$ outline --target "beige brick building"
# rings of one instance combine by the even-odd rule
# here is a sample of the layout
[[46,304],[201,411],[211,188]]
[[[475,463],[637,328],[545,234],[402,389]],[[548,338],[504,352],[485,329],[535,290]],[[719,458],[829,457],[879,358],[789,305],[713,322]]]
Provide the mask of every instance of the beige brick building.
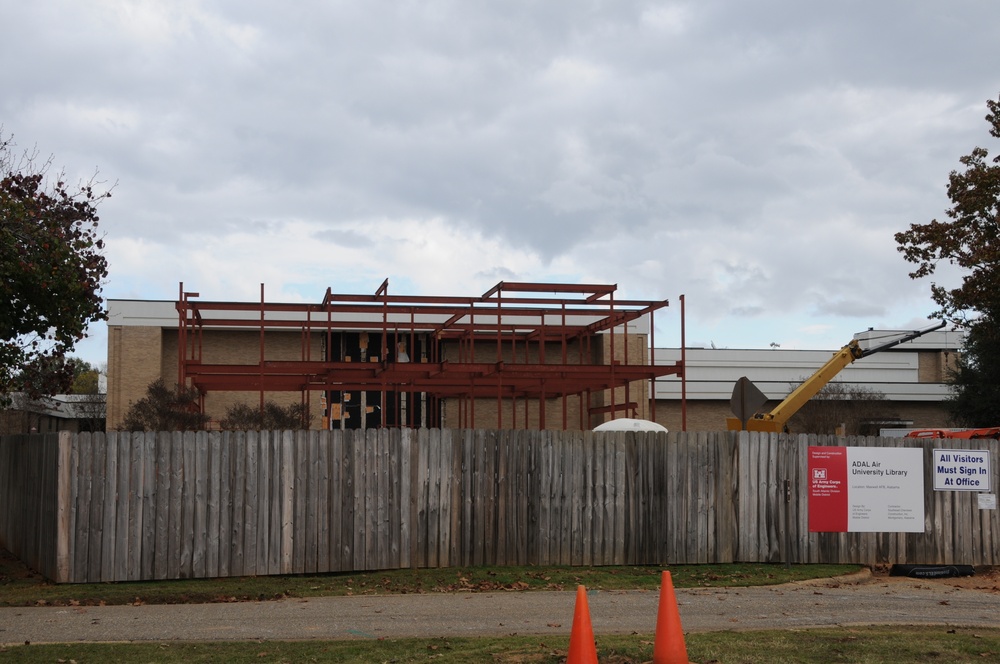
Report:
[[653,312],[668,303],[612,301],[614,287],[543,285],[559,297],[538,297],[542,284],[501,284],[481,298],[420,298],[377,296],[326,296],[322,305],[261,303],[202,302],[184,293],[179,301],[109,300],[108,369],[108,428],[118,428],[130,404],[141,398],[152,380],[196,386],[203,394],[203,410],[216,424],[235,403],[255,405],[267,401],[308,404],[313,428],[374,428],[382,426],[432,426],[480,428],[587,429],[615,416],[649,417],[651,379],[678,372],[676,364],[652,365],[648,342]]

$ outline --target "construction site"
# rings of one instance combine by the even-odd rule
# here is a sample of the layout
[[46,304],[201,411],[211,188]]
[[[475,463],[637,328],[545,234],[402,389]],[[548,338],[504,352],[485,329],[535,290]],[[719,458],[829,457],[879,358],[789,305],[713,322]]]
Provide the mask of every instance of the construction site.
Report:
[[268,303],[263,284],[259,302],[204,301],[180,284],[177,302],[113,301],[109,326],[109,427],[120,421],[125,408],[157,377],[199,390],[200,408],[214,418],[231,404],[299,403],[307,406],[313,428],[346,429],[393,427],[523,428],[589,429],[605,420],[625,416],[656,420],[655,405],[649,398],[652,382],[663,377],[683,378],[683,362],[653,365],[654,316],[670,302],[615,299],[616,286],[501,282],[479,297],[391,295],[387,279],[370,295],[327,293],[316,303]]
[[838,350],[710,348],[685,341],[685,301],[621,299],[615,285],[502,282],[478,296],[425,296],[393,294],[386,280],[369,294],[340,294],[329,288],[313,302],[270,302],[263,284],[257,301],[207,300],[180,283],[176,300],[109,300],[107,427],[117,430],[129,406],[141,398],[152,381],[194,388],[209,428],[217,428],[227,409],[241,403],[256,409],[266,403],[303,406],[311,429],[427,428],[589,430],[612,419],[631,418],[653,422],[673,431],[719,431],[732,427],[734,388],[744,377],[758,389],[759,414],[745,425],[758,426],[762,416],[773,430],[803,431],[811,425],[798,410],[829,384],[841,395],[879,394],[884,404],[866,419],[868,430],[947,427],[947,376],[958,356],[963,336],[944,330],[868,330],[855,335]]

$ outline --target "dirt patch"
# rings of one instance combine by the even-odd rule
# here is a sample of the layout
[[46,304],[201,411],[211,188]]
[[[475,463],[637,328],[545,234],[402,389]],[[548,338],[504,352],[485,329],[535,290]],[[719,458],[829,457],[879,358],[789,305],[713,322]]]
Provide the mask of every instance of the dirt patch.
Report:
[[987,592],[996,594],[1000,594],[1000,567],[988,566],[981,566],[975,567],[975,572],[972,576],[932,578],[914,578],[890,575],[890,564],[872,567],[872,581],[887,583],[910,584],[918,584],[929,587],[949,587]]

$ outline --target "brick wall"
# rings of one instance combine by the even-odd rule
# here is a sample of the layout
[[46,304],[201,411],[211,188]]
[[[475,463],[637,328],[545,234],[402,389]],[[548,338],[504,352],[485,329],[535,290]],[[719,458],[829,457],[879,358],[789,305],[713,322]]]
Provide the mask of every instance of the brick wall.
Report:
[[[464,406],[461,400],[453,398],[445,400],[443,411],[443,428],[452,428],[515,429],[541,429],[540,399],[518,400],[514,403],[509,399],[501,400],[499,406],[497,399],[475,399],[474,414],[467,400]],[[584,399],[574,396],[565,398],[547,399],[545,403],[545,428],[551,430],[562,430],[565,421],[567,430],[581,430],[580,415]],[[469,408],[468,412],[463,418],[459,412],[463,407]],[[502,419],[498,424],[497,416],[499,408]],[[471,424],[466,425],[461,423],[468,422],[470,417],[474,418]],[[589,428],[585,419],[583,428]]]
[[[721,431],[726,429],[726,418],[732,417],[729,401],[717,400],[689,400],[687,406],[687,432]],[[903,420],[913,422],[912,428],[950,427],[948,414],[944,404],[932,402],[892,402],[890,408]],[[673,431],[681,431],[681,402],[672,400],[658,400],[655,407],[656,411],[655,421]],[[765,410],[774,406],[778,402],[772,402],[765,406]],[[794,426],[794,419],[790,424]]]
[[947,382],[951,372],[957,369],[956,363],[958,358],[958,353],[954,352],[939,351],[927,352],[918,352],[918,383],[940,383]]
[[109,326],[108,337],[108,366],[107,425],[109,429],[114,429],[120,424],[130,404],[143,396],[148,385],[158,378],[163,377],[170,383],[175,382],[176,370],[176,358],[174,364],[174,373],[170,376],[163,376],[161,365],[163,331],[158,327],[130,326]]
[[[604,421],[620,417],[649,418],[649,392],[648,381],[636,381],[614,391],[614,405],[621,407],[628,402],[636,402],[636,408],[586,416],[587,408],[599,408],[613,405],[611,389],[591,393],[588,407],[587,396],[547,399],[545,403],[545,428],[552,430],[571,430],[590,429]],[[542,426],[540,399],[520,400],[513,404],[511,400],[477,399],[474,406],[469,402],[454,398],[444,400],[442,426],[447,427],[538,429]],[[604,364],[612,355],[612,342],[610,334],[594,336],[590,343],[571,342],[564,347],[559,342],[546,343],[544,347],[544,364]],[[512,349],[508,343],[502,346],[498,354],[496,342],[482,341],[476,344],[471,354],[476,362],[495,362],[499,358],[506,362],[525,362],[538,363],[541,356],[541,343],[521,344]],[[614,339],[614,356],[620,364],[641,365],[648,364],[647,335],[625,335],[618,333]],[[461,352],[457,344],[449,344],[442,350],[445,360],[456,362],[464,358],[468,362],[469,348]],[[581,411],[585,414],[581,426]],[[498,409],[501,417],[498,427]]]
[[[130,403],[142,398],[148,385],[159,377],[169,385],[176,385],[178,373],[177,333],[174,329],[134,326],[109,326],[107,426],[110,430],[119,426]],[[258,363],[260,336],[259,331],[205,330],[202,342],[202,358],[205,363],[233,364]],[[300,360],[303,354],[303,336],[299,333],[267,332],[264,338],[265,360]],[[249,392],[212,392],[206,398],[205,410],[215,422],[223,417],[227,408],[237,403],[259,404],[260,392]],[[300,392],[265,392],[265,399],[283,406],[302,401]],[[309,396],[313,428],[319,428],[322,422],[320,406],[321,394],[313,391]],[[321,359],[321,334],[312,334],[308,351],[311,359]]]
[[[608,413],[594,416],[591,426],[596,426],[600,423],[621,417],[633,417],[641,419],[650,419],[649,400],[650,390],[648,381],[635,381],[626,386],[615,389],[613,396],[611,390],[607,390],[595,396],[594,405],[619,407],[632,401],[638,405],[636,410],[618,410],[614,413]],[[649,361],[647,336],[643,334],[622,335],[615,333],[613,340],[610,334],[602,335],[603,345],[602,352],[598,359],[599,363],[608,363],[612,355],[612,340],[614,344],[613,358],[622,365],[646,365]]]
[[950,421],[950,416],[944,403],[926,402],[909,402],[907,403],[894,403],[893,405],[897,413],[902,420],[913,421],[912,428],[948,428],[956,426]]

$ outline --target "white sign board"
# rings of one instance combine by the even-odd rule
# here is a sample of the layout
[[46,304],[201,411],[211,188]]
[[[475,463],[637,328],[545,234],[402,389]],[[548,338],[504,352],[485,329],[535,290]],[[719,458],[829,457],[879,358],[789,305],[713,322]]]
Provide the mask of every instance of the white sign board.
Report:
[[934,491],[972,491],[989,492],[991,488],[990,454],[988,450],[965,450],[933,449],[933,474]]

